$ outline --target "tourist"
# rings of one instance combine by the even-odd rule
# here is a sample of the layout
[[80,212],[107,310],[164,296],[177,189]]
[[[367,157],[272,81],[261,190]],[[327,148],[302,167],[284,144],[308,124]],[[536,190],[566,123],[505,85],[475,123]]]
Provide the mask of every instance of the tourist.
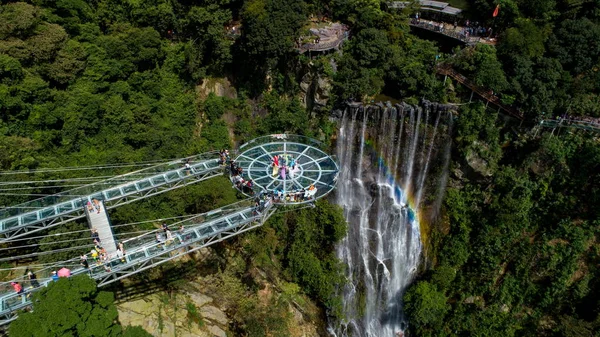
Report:
[[91,236],[93,240],[94,244],[99,245],[101,242],[99,235],[96,228],[92,228],[91,231]]
[[172,232],[169,230],[168,230],[164,233],[166,233],[166,243],[167,245],[171,243],[173,239],[172,238]]
[[272,165],[273,165],[272,176],[275,177],[278,175],[279,169],[278,163],[275,160]]
[[24,291],[22,286],[17,282],[11,282],[11,284],[13,287],[13,288],[17,294],[22,294]]
[[124,248],[124,244],[121,242],[119,242],[117,246],[117,249],[121,251],[124,257],[125,255],[126,257],[126,252]]
[[219,152],[219,164],[221,164],[222,166],[224,159],[224,149],[221,149]]
[[169,231],[168,227],[169,226],[165,223],[164,222],[161,226],[161,227],[164,233],[165,231],[165,234],[168,229]]
[[283,180],[287,179],[286,178],[286,170],[287,170],[286,166],[283,166],[281,170],[280,171],[280,175]]
[[155,236],[156,240],[156,243],[160,244],[161,243],[165,240],[163,239],[162,235],[158,232],[157,231]]
[[94,249],[93,248],[90,252],[92,261],[95,263],[99,262],[98,261],[98,250]]
[[184,165],[185,169],[186,175],[190,175],[191,173],[191,166],[189,162],[189,159],[187,159]]
[[116,253],[116,257],[123,263],[125,262],[123,254],[123,252],[117,247]]
[[117,249],[116,253],[121,262],[124,263],[126,262],[125,257],[125,251],[124,246],[122,242],[119,242],[117,245]]
[[85,269],[89,269],[89,263],[87,259],[87,255],[86,254],[82,254],[80,257],[80,265],[84,267]]
[[37,277],[32,271],[28,271],[27,274],[28,280],[29,278],[30,285],[32,288],[36,288],[40,286],[38,280],[37,282]]
[[95,199],[92,199],[93,204],[97,211],[97,214],[99,214],[101,210],[101,208],[99,200],[98,200],[94,198]]
[[59,280],[59,278],[56,271],[52,271],[52,273],[51,278],[53,282],[55,282]]
[[231,161],[230,164],[230,174],[234,176],[235,176],[237,171],[236,166],[236,165],[235,161]]

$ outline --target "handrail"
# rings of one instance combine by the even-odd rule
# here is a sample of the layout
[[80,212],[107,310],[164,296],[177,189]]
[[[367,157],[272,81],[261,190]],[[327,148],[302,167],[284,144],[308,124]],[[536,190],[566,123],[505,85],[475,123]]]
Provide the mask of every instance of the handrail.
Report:
[[[270,208],[275,207],[273,203],[268,203],[260,210],[251,203],[250,198],[218,209],[222,211],[216,216],[215,210],[180,222],[187,222],[191,225],[182,233],[176,233],[173,237],[171,242],[157,242],[150,238],[145,238],[144,242],[139,241],[137,246],[125,248],[126,255],[124,264],[118,257],[113,257],[110,261],[103,264],[93,265],[90,260],[90,269],[80,267],[71,269],[71,276],[87,273],[93,278],[98,280],[105,279],[109,276],[119,274],[118,280],[123,277],[123,272],[128,268],[145,263],[149,260],[189,246],[208,238],[218,236],[222,233],[230,231],[249,222],[259,221],[259,225],[264,223],[271,213]],[[0,317],[31,305],[28,295],[51,283],[53,279],[47,278],[39,280],[40,287],[26,290],[22,294],[8,293],[0,295]],[[180,255],[175,255],[155,264],[159,264]],[[137,269],[126,275],[131,275],[141,270]],[[0,323],[8,323],[11,319],[2,321]],[[206,218],[200,218],[205,214]],[[205,229],[211,229],[204,233]],[[209,241],[206,245],[212,244]],[[104,282],[103,285],[111,282]]]
[[105,190],[129,182],[133,180],[138,180],[149,175],[160,173],[173,169],[173,165],[182,165],[180,164],[187,161],[194,163],[215,158],[219,151],[212,151],[197,155],[169,161],[135,171],[115,176],[111,178],[98,182],[93,183],[80,187],[33,200],[12,206],[6,209],[0,210],[0,219],[14,216],[29,212],[36,209],[39,209],[65,201],[73,199],[72,195],[85,195],[94,193],[99,191],[95,187],[101,186],[101,190]]
[[504,104],[500,101],[500,98],[492,94],[490,90],[485,89],[477,85],[471,81],[465,76],[461,74],[454,69],[448,64],[439,64],[436,66],[436,70],[439,74],[451,77],[460,83],[466,86],[470,89],[475,92],[487,101],[496,105],[502,109],[510,115],[520,120],[524,120],[523,113],[511,107]]
[[477,36],[468,36],[464,34],[451,30],[446,29],[440,30],[438,25],[434,24],[439,22],[430,23],[426,21],[417,22],[413,19],[413,20],[409,21],[409,25],[412,26],[424,29],[447,36],[468,44],[475,44],[481,42],[481,37]]

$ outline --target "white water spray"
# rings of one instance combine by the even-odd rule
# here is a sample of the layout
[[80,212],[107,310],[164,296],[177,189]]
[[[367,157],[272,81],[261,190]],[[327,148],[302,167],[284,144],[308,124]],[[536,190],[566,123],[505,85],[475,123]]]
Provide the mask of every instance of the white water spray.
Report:
[[[424,109],[403,105],[391,107],[348,108],[343,115],[337,141],[337,156],[340,161],[341,172],[338,180],[337,203],[342,206],[349,224],[348,235],[338,247],[337,254],[346,266],[345,275],[348,282],[340,291],[343,298],[343,312],[346,318],[341,322],[330,322],[329,332],[336,337],[396,337],[398,332],[405,330],[407,325],[402,308],[402,295],[414,277],[420,261],[422,246],[419,219],[421,212],[416,208],[429,191],[441,199],[444,187],[450,147],[451,114],[436,104],[427,104]],[[435,201],[427,203],[439,208],[439,202]]]

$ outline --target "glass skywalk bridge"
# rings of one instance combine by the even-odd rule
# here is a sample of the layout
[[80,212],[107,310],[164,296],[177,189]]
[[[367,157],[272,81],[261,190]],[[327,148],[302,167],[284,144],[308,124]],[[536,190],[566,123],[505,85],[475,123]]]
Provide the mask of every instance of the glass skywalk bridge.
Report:
[[[88,201],[95,199],[102,200],[107,209],[109,209],[207,179],[222,174],[222,168],[219,164],[218,152],[210,152],[179,160],[173,161],[111,178],[110,179],[35,200],[8,208],[0,211],[0,243],[44,229],[85,217],[84,208]],[[189,167],[183,166],[187,162]]]
[[[157,242],[155,237],[156,231],[124,241],[126,255],[123,261],[115,257],[108,263],[101,265],[94,265],[90,260],[90,268],[76,267],[71,270],[71,275],[87,274],[98,281],[98,285],[102,286],[143,271],[202,248],[260,226],[275,212],[276,208],[269,199],[262,207],[255,207],[252,198],[226,206],[172,225],[174,227],[184,225],[186,231],[174,234],[171,242]],[[4,325],[15,319],[18,311],[31,306],[31,300],[27,295],[41,289],[51,283],[50,272],[66,263],[46,268],[37,272],[40,282],[40,287],[28,289],[22,294],[10,293],[6,286],[0,296],[0,325]],[[79,259],[74,259],[67,262],[75,263]]]
[[562,127],[579,129],[596,132],[600,132],[600,123],[597,119],[587,118],[590,120],[565,119],[555,120],[557,119],[551,119],[541,120],[538,125],[541,127],[552,128],[562,128]]
[[[90,261],[90,269],[81,267],[77,258],[36,271],[40,287],[27,289],[21,295],[13,292],[8,281],[0,286],[0,326],[16,319],[18,311],[32,306],[27,295],[51,283],[51,271],[64,267],[70,267],[71,275],[88,274],[102,286],[122,279],[262,225],[272,214],[283,207],[296,209],[313,206],[314,201],[327,195],[336,185],[339,168],[336,162],[325,151],[324,145],[309,138],[284,134],[259,137],[241,147],[242,153],[235,160],[243,170],[243,177],[256,181],[252,191],[242,190],[253,198],[214,210],[171,225],[173,232],[172,239],[168,242],[161,241],[156,235],[159,230],[123,241],[126,255],[123,260],[115,257],[103,264],[95,265]],[[23,204],[21,209],[0,212],[1,233],[4,237],[0,242],[85,216],[85,204],[93,199],[102,200],[107,209],[222,174],[216,152],[190,158],[188,167],[183,166],[184,161],[179,160],[120,176],[61,194]],[[280,167],[276,169],[270,161],[275,154],[281,158]],[[12,281],[28,285],[28,281],[22,277]],[[174,230],[181,225],[185,226],[182,232]],[[81,199],[72,197],[81,194]]]

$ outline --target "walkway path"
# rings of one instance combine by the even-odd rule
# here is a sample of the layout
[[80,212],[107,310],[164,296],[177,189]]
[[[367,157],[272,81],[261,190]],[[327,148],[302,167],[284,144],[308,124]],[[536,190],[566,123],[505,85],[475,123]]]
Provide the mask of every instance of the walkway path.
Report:
[[114,257],[117,249],[108,213],[106,210],[102,201],[98,201],[97,209],[92,207],[91,211],[86,208],[86,213],[91,230],[92,229],[97,231],[101,246],[106,249],[107,254]]
[[[122,241],[125,255],[123,257],[112,255],[106,263],[89,261],[89,268],[78,265],[79,257],[41,269],[31,268],[37,276],[40,286],[36,288],[28,287],[23,294],[14,293],[9,282],[0,282],[0,325],[6,324],[16,319],[18,310],[29,308],[31,304],[29,293],[34,292],[51,283],[51,272],[62,267],[70,267],[71,275],[86,274],[98,281],[99,287],[141,272],[262,225],[271,215],[284,206],[301,206],[294,209],[313,206],[314,201],[325,196],[334,189],[337,180],[338,166],[331,156],[325,153],[323,144],[309,138],[284,134],[278,134],[258,138],[247,143],[240,148],[242,154],[228,165],[232,168],[232,182],[246,193],[253,197],[173,224],[169,233],[162,229],[151,231],[137,237]],[[90,221],[97,227],[103,246],[105,238],[113,235],[104,205],[100,205],[100,214],[96,210],[89,213]],[[188,168],[178,169],[165,174],[175,176],[191,176],[199,164],[195,164]],[[271,166],[270,158],[277,155],[280,159],[279,174],[273,175],[274,170]],[[11,282],[19,282],[25,286],[30,286],[29,282],[23,276]],[[217,165],[216,172],[220,175],[224,173],[225,167],[218,165],[218,159],[213,159]],[[253,188],[248,189],[242,181],[257,180]],[[155,179],[151,177],[130,183],[125,186]],[[283,172],[290,170],[291,176],[286,176]],[[79,207],[87,211],[87,204]],[[241,166],[243,173],[237,171]]]
[[496,40],[492,38],[483,37],[476,34],[467,34],[468,27],[456,26],[442,22],[438,22],[430,20],[421,20],[411,19],[409,23],[410,26],[421,28],[456,39],[468,45],[473,45],[480,43],[494,45],[496,44]]
[[505,111],[507,114],[520,120],[524,120],[523,113],[514,108],[507,105],[501,103],[500,98],[496,96],[488,89],[483,88],[478,86],[467,78],[467,77],[459,73],[455,70],[448,64],[439,64],[436,66],[436,70],[440,75],[448,76],[454,79],[460,83],[464,85],[479,95],[487,101],[497,106],[501,109]]
[[[9,207],[0,211],[0,243],[85,217],[84,206],[93,199],[102,200],[107,209],[109,209],[207,179],[222,173],[215,151],[162,164],[116,177],[21,204]],[[190,168],[184,167],[184,163],[188,163]]]
[[541,120],[539,124],[540,127],[555,128],[560,128],[564,127],[573,128],[596,132],[600,132],[600,118],[596,118],[592,117],[583,116],[581,117],[571,117],[565,118],[549,119]]

